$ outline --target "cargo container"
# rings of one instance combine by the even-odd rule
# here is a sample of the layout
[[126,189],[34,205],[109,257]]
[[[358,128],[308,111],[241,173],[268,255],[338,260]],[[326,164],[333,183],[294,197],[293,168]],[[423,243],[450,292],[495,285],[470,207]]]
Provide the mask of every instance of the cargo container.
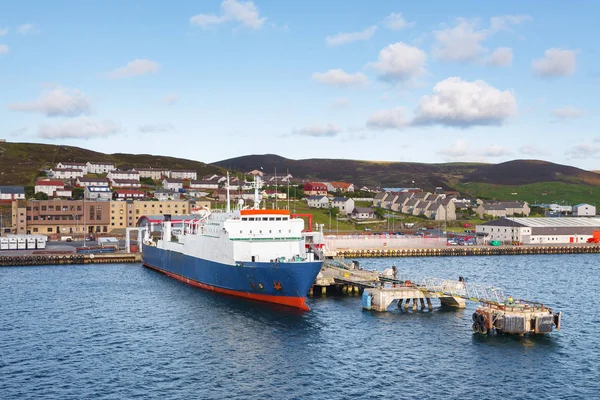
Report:
[[27,249],[36,249],[36,238],[33,236],[29,236],[29,235],[26,237]]

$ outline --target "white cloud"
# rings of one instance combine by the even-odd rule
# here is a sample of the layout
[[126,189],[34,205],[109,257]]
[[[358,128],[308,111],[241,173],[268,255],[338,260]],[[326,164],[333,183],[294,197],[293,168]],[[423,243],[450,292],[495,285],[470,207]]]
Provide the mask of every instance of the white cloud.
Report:
[[401,81],[420,76],[426,73],[425,65],[427,57],[426,53],[420,49],[406,44],[402,42],[398,42],[388,46],[380,51],[377,61],[366,65],[376,70],[379,74],[381,79],[385,81]]
[[174,128],[172,124],[147,124],[139,127],[139,131],[143,133],[161,133],[174,131]]
[[451,77],[436,84],[433,89],[433,94],[422,97],[415,111],[416,116],[413,123],[418,125],[439,124],[451,126],[466,127],[478,125],[501,125],[507,118],[516,114],[516,99],[510,91],[501,91],[491,86],[483,80],[477,80],[472,82],[464,81],[458,77]]
[[136,59],[136,60],[129,62],[126,66],[118,68],[109,73],[109,77],[113,79],[118,79],[137,76],[146,74],[151,73],[156,73],[159,68],[159,64],[153,61],[145,59]]
[[526,155],[542,155],[546,154],[539,146],[531,144],[527,144],[520,147],[519,150],[520,153]]
[[572,147],[566,151],[566,155],[572,158],[581,159],[596,158],[600,158],[600,146],[589,143],[584,143]]
[[469,146],[467,142],[463,140],[458,140],[449,146],[442,149],[438,150],[437,154],[453,159],[466,157],[470,155],[470,150]]
[[75,117],[84,114],[89,114],[91,110],[91,104],[86,95],[77,89],[71,89],[58,87],[52,90],[42,93],[37,100],[27,103],[22,103],[8,104],[7,109],[14,111],[43,113],[50,117],[60,116],[71,117]]
[[531,65],[536,75],[543,77],[555,77],[571,75],[574,72],[576,64],[576,51],[572,50],[567,50],[556,48],[551,48],[546,50],[542,58],[532,61]]
[[348,107],[350,103],[350,102],[348,98],[337,98],[331,103],[330,107],[334,109],[344,109]]
[[383,20],[384,26],[391,30],[396,31],[415,26],[416,22],[407,22],[401,13],[392,13]]
[[371,115],[367,121],[366,125],[370,128],[379,130],[394,129],[399,129],[403,128],[406,124],[404,117],[403,119],[404,109],[401,107],[388,110],[381,110],[376,112]]
[[221,4],[222,15],[218,16],[214,14],[200,14],[190,18],[190,23],[199,26],[204,29],[207,29],[212,26],[231,21],[238,22],[245,27],[251,29],[261,29],[267,19],[264,17],[261,18],[257,8],[252,1],[243,2],[235,0],[224,0]]
[[527,15],[505,15],[503,16],[497,16],[490,18],[490,29],[494,31],[504,30],[509,29],[509,25],[515,25],[523,23],[531,20],[532,18]]
[[363,40],[369,40],[373,36],[377,29],[377,26],[371,26],[359,32],[343,33],[339,33],[333,36],[327,36],[326,41],[327,45],[331,46],[335,46]]
[[3,36],[5,36],[8,32],[8,28],[3,28],[5,29],[0,28],[0,37]]
[[65,121],[54,124],[44,124],[39,127],[38,132],[38,136],[43,138],[54,139],[72,138],[79,139],[88,139],[101,137],[105,137],[116,134],[120,131],[119,125],[109,120],[99,121],[84,116],[79,118]]
[[552,110],[551,113],[554,117],[560,118],[562,119],[577,118],[585,116],[585,112],[583,110],[570,106]]
[[164,103],[169,106],[173,106],[174,105],[178,102],[180,98],[179,94],[175,93],[169,93],[162,99],[163,103]]
[[338,135],[342,130],[336,125],[330,123],[326,125],[315,125],[299,129],[294,130],[293,133],[295,135],[315,137],[333,137]]
[[509,150],[503,147],[496,145],[491,145],[487,147],[483,150],[483,155],[489,157],[500,157],[507,156],[512,154]]
[[27,35],[36,34],[40,32],[40,31],[34,24],[28,23],[26,24],[20,25],[17,29],[17,33],[20,35]]
[[0,54],[7,54],[9,50],[8,46],[0,44]]
[[459,19],[458,23],[455,27],[433,32],[436,41],[433,46],[432,53],[434,57],[445,61],[458,62],[462,62],[473,61],[480,57],[487,49],[480,44],[487,38],[487,32],[483,30],[477,30],[477,23],[463,19]]
[[347,73],[341,69],[331,69],[324,73],[312,73],[312,79],[317,82],[332,86],[341,87],[356,86],[360,86],[368,83],[368,79],[366,75],[362,73],[358,73],[352,74]]
[[508,66],[512,64],[513,56],[513,49],[506,47],[500,47],[495,49],[493,53],[487,58],[486,62],[488,65],[499,66]]

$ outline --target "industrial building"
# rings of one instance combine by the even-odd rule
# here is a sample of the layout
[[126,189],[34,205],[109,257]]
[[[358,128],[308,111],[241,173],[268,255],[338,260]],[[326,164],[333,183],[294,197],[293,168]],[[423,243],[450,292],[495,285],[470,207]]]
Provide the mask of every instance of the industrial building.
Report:
[[498,240],[505,244],[534,244],[538,245],[549,244],[582,243],[586,243],[588,239],[593,237],[595,231],[600,230],[600,218],[578,218],[574,217],[556,218],[530,218],[510,217],[495,220],[476,226],[476,234],[479,242],[486,244],[493,240]]

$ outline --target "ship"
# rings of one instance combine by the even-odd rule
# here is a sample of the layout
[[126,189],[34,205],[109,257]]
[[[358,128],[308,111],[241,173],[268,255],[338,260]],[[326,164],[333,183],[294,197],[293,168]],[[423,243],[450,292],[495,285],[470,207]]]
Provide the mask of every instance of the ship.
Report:
[[227,201],[225,210],[197,209],[192,217],[177,224],[167,214],[161,226],[159,238],[151,234],[155,227],[146,227],[142,248],[142,257],[144,265],[188,284],[204,289],[229,295],[308,310],[306,297],[322,267],[323,263],[319,254],[318,232],[304,232],[304,219],[296,217],[287,210],[261,208],[259,189],[261,182],[258,176],[254,182],[254,205],[250,208],[240,200],[235,209],[230,208],[229,184],[227,183]]

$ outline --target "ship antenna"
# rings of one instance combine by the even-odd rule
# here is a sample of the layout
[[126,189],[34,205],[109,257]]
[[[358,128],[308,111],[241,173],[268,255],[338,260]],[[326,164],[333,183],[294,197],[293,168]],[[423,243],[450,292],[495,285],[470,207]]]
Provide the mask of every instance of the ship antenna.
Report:
[[226,207],[226,212],[229,213],[231,212],[230,205],[230,188],[229,175],[229,171],[227,171],[226,190],[226,202],[227,200]]

